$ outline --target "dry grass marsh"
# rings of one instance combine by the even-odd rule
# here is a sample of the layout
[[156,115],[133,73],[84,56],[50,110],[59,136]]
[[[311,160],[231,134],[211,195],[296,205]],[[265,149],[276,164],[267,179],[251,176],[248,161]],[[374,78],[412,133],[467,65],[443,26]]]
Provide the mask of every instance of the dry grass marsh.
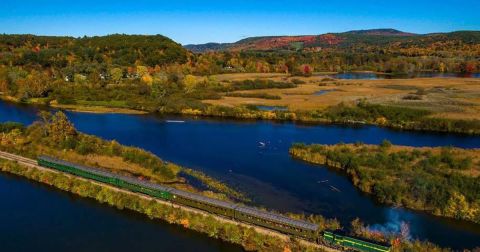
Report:
[[352,103],[360,99],[365,99],[371,103],[424,109],[434,112],[433,116],[445,118],[460,119],[480,119],[480,79],[458,78],[433,78],[399,79],[363,80],[333,80],[320,75],[309,77],[290,77],[284,74],[228,74],[215,76],[219,81],[228,82],[249,79],[270,79],[276,81],[291,81],[295,79],[306,82],[295,88],[236,91],[240,93],[265,93],[280,96],[281,100],[271,100],[258,98],[236,97],[224,97],[218,100],[205,100],[204,102],[211,104],[229,106],[235,106],[251,104],[259,105],[286,106],[291,110],[302,110],[323,109],[329,106],[338,104],[341,102]]

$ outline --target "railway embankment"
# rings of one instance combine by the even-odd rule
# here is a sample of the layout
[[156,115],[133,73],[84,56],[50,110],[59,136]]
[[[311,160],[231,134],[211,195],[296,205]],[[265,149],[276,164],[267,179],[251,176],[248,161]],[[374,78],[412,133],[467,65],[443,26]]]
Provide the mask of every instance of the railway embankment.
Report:
[[271,251],[337,251],[337,250],[302,240],[294,239],[287,235],[268,229],[239,222],[193,208],[176,204],[111,186],[38,166],[35,160],[4,152],[0,152],[0,171],[6,172],[52,186],[59,189],[84,197],[91,198],[103,203],[122,209],[129,209],[146,215],[150,218],[161,220],[203,233],[211,237],[240,245],[246,250]]

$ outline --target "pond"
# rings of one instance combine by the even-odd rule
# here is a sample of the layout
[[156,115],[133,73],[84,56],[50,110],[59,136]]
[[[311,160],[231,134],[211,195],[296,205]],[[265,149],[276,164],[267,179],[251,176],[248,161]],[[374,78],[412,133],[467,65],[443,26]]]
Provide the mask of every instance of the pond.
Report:
[[337,91],[334,89],[331,89],[327,90],[321,90],[314,93],[314,95],[319,96],[332,92]]
[[274,106],[262,105],[258,105],[255,107],[259,110],[264,111],[287,111],[288,109],[287,107],[283,106]]

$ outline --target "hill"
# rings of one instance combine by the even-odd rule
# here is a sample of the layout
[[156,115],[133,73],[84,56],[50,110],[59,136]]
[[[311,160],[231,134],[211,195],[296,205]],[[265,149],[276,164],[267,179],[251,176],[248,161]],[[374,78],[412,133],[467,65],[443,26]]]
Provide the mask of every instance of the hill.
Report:
[[188,52],[179,44],[164,36],[160,35],[134,35],[116,34],[104,36],[84,37],[79,38],[69,37],[44,36],[26,35],[8,35],[4,34],[0,36],[0,64],[7,65],[34,65],[39,64],[44,67],[48,67],[52,66],[61,68],[74,61],[77,63],[108,63],[123,66],[132,65],[137,62],[141,62],[145,65],[153,67],[157,65],[163,65],[175,63],[186,63]]
[[348,48],[367,46],[374,46],[387,48],[393,46],[400,48],[419,47],[429,47],[438,42],[467,43],[471,43],[475,44],[480,43],[480,31],[460,31],[448,33],[420,34],[409,33],[392,29],[372,29],[370,30],[358,30],[341,33],[330,33],[318,35],[290,36],[281,36],[253,37],[241,40],[234,43],[213,43],[194,45],[185,45],[184,47],[193,52],[220,51],[277,51],[281,50],[298,51],[318,51],[331,48],[350,49]]
[[394,29],[389,29],[391,28],[387,29],[379,29],[359,30],[355,30],[347,32],[344,33],[347,34],[351,34],[370,35],[391,36],[413,36],[418,34],[404,32]]

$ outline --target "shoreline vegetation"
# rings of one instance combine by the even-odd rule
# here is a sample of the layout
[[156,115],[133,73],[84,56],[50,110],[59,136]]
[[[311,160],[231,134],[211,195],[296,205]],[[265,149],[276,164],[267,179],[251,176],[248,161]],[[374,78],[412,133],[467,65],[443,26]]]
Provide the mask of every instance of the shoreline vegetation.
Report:
[[[16,103],[43,105],[76,112],[95,113],[145,114],[152,113],[192,116],[256,120],[288,121],[301,123],[322,124],[365,125],[370,125],[401,130],[426,131],[475,135],[480,135],[480,120],[476,119],[469,120],[459,119],[452,119],[433,117],[435,115],[427,110],[388,105],[384,105],[368,103],[366,100],[360,100],[353,104],[342,103],[319,110],[301,111],[277,110],[265,111],[258,109],[256,105],[236,106],[232,107],[216,105],[205,105],[200,108],[184,108],[179,110],[169,109],[162,111],[133,107],[132,108],[122,107],[82,104],[59,104],[56,101],[47,103],[43,100],[35,100],[21,101],[12,97],[4,96],[0,96],[3,100]],[[261,96],[278,97],[260,93]],[[249,95],[238,94],[239,97],[248,97]]]
[[[163,162],[152,154],[137,148],[123,146],[113,141],[106,141],[93,136],[82,134],[75,129],[62,112],[52,115],[43,111],[40,115],[40,120],[27,127],[14,122],[0,123],[0,150],[17,154],[27,157],[34,158],[40,153],[82,164],[110,170],[109,171],[169,185],[186,190],[225,200],[232,199],[248,201],[243,194],[200,172]],[[62,190],[68,191],[83,197],[88,197],[121,209],[125,208],[145,214],[151,218],[159,219],[191,229],[225,241],[241,245],[245,250],[260,251],[323,251],[315,247],[311,247],[295,239],[282,239],[267,233],[260,233],[251,228],[231,223],[223,223],[214,217],[203,214],[190,213],[128,192],[123,192],[107,186],[53,171],[41,170],[30,167],[26,167],[10,161],[0,160],[0,170],[53,186]],[[369,239],[386,242],[394,241],[395,251],[405,249],[412,249],[416,251],[447,251],[427,242],[411,241],[403,238],[398,234],[382,234],[371,230],[357,219],[352,223],[351,234]],[[306,220],[320,225],[321,230],[326,229],[333,230],[342,228],[336,219],[326,219],[319,215],[308,215],[287,213],[288,217]],[[199,191],[184,183],[178,175],[181,171],[196,178],[214,191]]]
[[219,239],[226,242],[238,245],[248,251],[327,251],[315,246],[304,243],[294,239],[283,239],[277,235],[260,232],[253,228],[220,219],[199,211],[190,211],[180,207],[173,206],[148,197],[138,195],[88,181],[71,176],[52,171],[44,171],[19,165],[11,161],[0,160],[0,171],[9,173],[42,183],[79,196],[93,199],[101,203],[109,205],[121,210],[128,209],[147,216],[151,219],[159,220],[171,224],[179,225],[188,229],[205,234],[212,238]]
[[[154,155],[139,148],[123,146],[115,141],[106,141],[94,136],[88,135],[78,132],[62,112],[58,112],[53,115],[47,112],[40,112],[40,120],[27,127],[19,123],[12,122],[0,123],[0,150],[35,159],[40,154],[55,157],[75,163],[91,166],[154,183],[158,183],[210,197],[233,202],[245,203],[250,201],[244,194],[207,175],[202,172],[178,166],[172,163],[162,161]],[[121,209],[127,208],[147,215],[151,218],[161,219],[170,223],[177,224],[225,241],[240,245],[247,250],[272,251],[281,251],[288,248],[294,251],[323,251],[310,244],[293,239],[284,239],[274,234],[258,232],[254,229],[229,222],[224,223],[217,218],[204,213],[193,213],[173,207],[169,204],[162,204],[152,199],[121,191],[112,187],[54,171],[49,171],[23,166],[14,162],[4,160],[0,160],[0,171],[7,172],[41,182],[81,196],[95,199]],[[289,217],[316,222],[323,228],[335,229],[339,227],[338,221],[326,219],[321,216],[305,216],[301,214],[286,213]],[[208,190],[200,190],[186,183],[181,173],[189,174],[203,184]]]
[[[178,166],[172,163],[165,162],[153,154],[139,148],[124,146],[115,141],[107,141],[97,137],[78,132],[73,125],[61,111],[52,115],[48,112],[39,112],[39,120],[27,127],[21,124],[12,122],[0,123],[0,150],[35,159],[40,155],[47,155],[84,165],[97,167],[111,172],[134,177],[156,183],[166,184],[180,189],[203,194],[207,196],[225,200],[231,200],[235,199],[244,202],[250,202],[244,194],[201,172]],[[186,183],[186,179],[180,175],[186,173],[200,181],[208,190],[202,191]]]
[[351,144],[322,145],[318,144],[306,145],[302,143],[296,143],[292,145],[289,152],[295,158],[317,165],[322,165],[343,171],[358,189],[372,196],[381,203],[405,207],[410,209],[423,211],[434,215],[468,221],[480,224],[480,199],[478,195],[480,188],[479,180],[480,172],[480,149],[465,149],[450,147],[418,147],[396,146],[385,140],[379,145],[369,145],[361,143]]
[[[245,251],[257,251],[274,252],[281,251],[288,252],[297,251],[314,252],[336,251],[335,249],[325,248],[300,240],[271,232],[262,228],[254,227],[248,225],[235,223],[229,220],[222,218],[197,210],[181,207],[177,207],[153,198],[125,191],[109,186],[53,171],[38,169],[21,165],[16,162],[0,159],[0,171],[48,185],[84,198],[89,198],[116,208],[120,210],[127,209],[145,215],[150,219],[157,220],[186,228],[207,235],[212,238],[241,246]],[[393,252],[409,251],[430,252],[451,252],[449,248],[441,248],[432,243],[418,240],[412,241],[398,239],[394,241]],[[352,234],[357,236],[380,241],[386,239],[383,235],[369,230],[358,218],[352,221]],[[335,224],[329,223],[329,220],[322,219],[321,225],[325,228]]]

